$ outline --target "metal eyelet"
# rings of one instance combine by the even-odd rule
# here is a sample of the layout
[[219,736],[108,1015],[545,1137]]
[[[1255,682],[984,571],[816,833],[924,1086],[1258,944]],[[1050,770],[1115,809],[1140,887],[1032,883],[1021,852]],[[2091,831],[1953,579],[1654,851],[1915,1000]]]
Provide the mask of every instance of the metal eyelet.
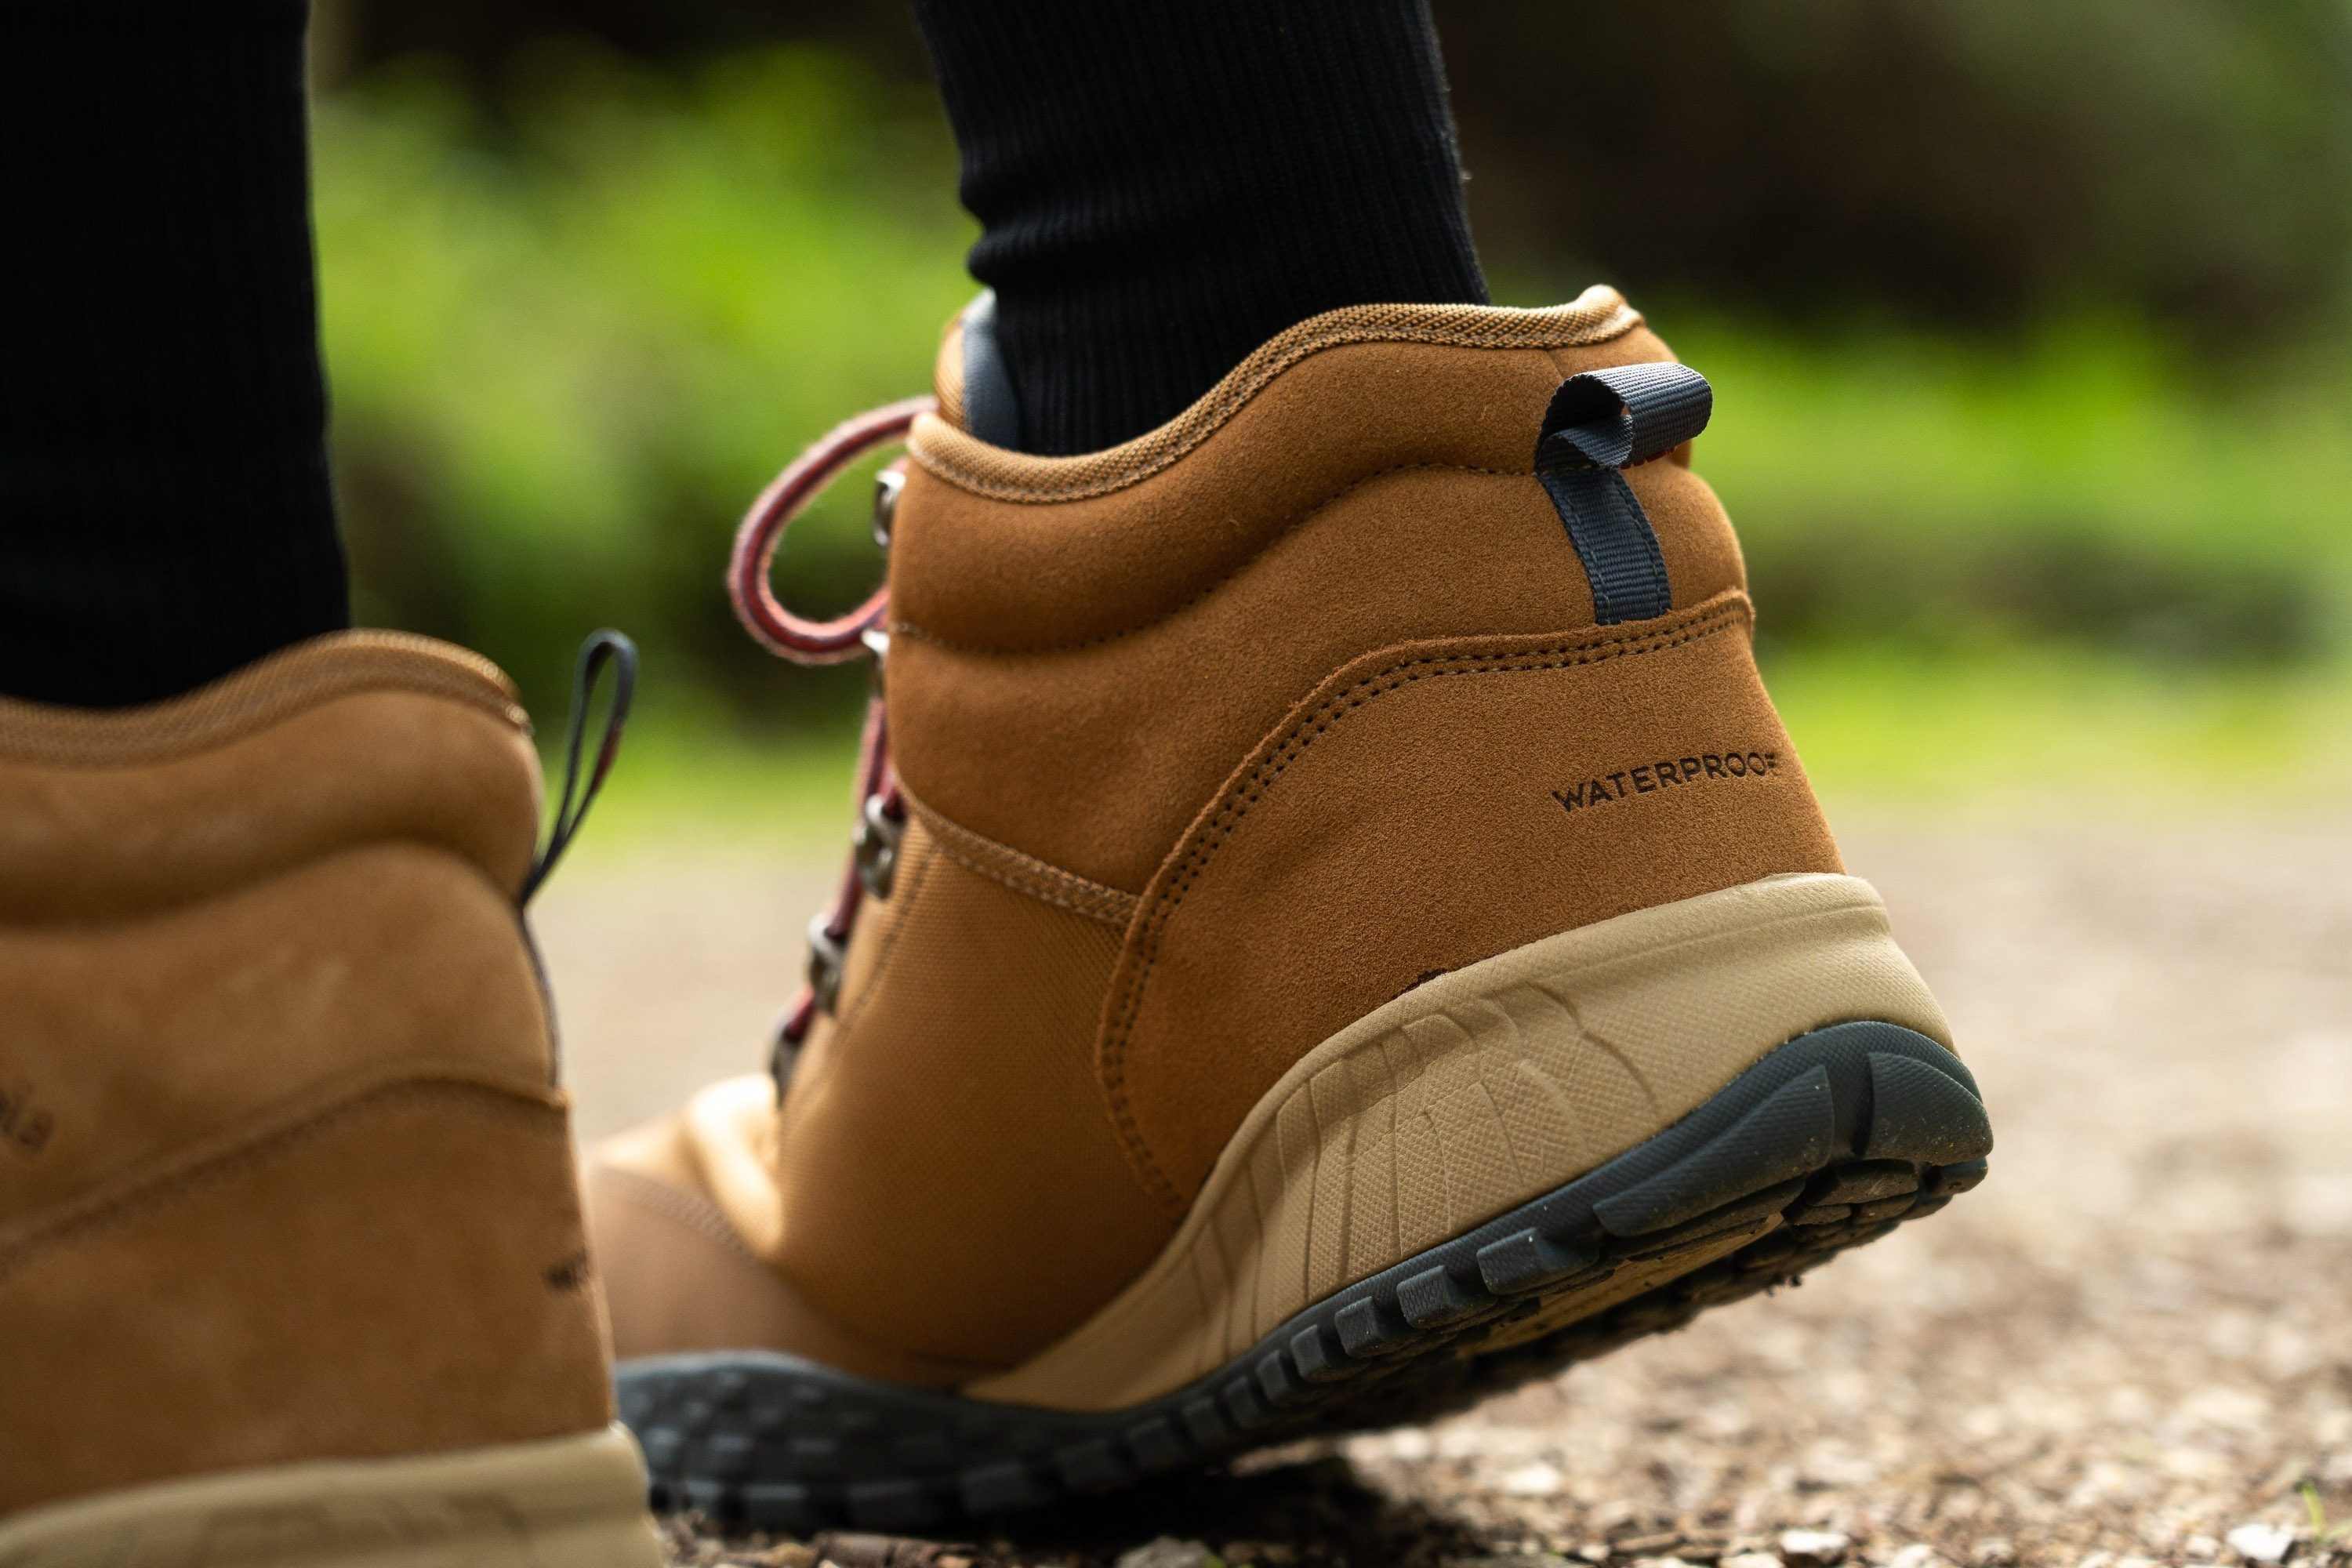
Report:
[[868,796],[859,821],[852,836],[854,857],[860,880],[867,892],[877,900],[887,900],[891,895],[899,847],[903,836],[903,817],[893,817],[883,795]]
[[877,545],[886,550],[889,549],[896,509],[904,488],[906,476],[903,470],[894,465],[884,468],[877,474],[873,511],[873,535]]
[[845,958],[845,942],[827,931],[829,915],[822,912],[811,921],[808,930],[810,953],[806,975],[819,1009],[829,1015],[835,1012]]

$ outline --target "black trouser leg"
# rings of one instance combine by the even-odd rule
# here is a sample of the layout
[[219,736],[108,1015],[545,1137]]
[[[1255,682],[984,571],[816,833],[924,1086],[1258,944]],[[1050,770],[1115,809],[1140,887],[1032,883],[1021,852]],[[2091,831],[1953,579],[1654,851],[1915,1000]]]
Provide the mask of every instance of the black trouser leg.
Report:
[[348,624],[347,588],[328,480],[309,210],[300,0],[21,0],[0,13],[0,695],[61,703],[116,706],[173,695],[296,640]]
[[1454,133],[1426,0],[913,0],[961,152],[962,199],[985,226],[971,269],[997,294],[997,334],[1013,376],[1024,447],[1053,455],[1095,450],[1147,431],[1179,412],[1265,339],[1316,312],[1364,302],[1486,302],[1486,289],[1468,231]]

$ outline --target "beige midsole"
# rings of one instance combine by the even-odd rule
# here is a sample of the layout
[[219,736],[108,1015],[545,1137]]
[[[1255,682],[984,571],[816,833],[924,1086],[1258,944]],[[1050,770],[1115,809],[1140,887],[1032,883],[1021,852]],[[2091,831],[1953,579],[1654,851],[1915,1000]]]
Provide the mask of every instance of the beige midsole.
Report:
[[1949,1046],[1949,1029],[1921,979],[1892,939],[1883,902],[1867,882],[1841,875],[1785,875],[1622,916],[1533,943],[1420,985],[1331,1037],[1298,1062],[1260,1101],[1224,1149],[1182,1226],[1146,1274],[1072,1333],[1020,1367],[968,1386],[973,1396],[1073,1410],[1110,1410],[1168,1393],[1224,1364],[1307,1305],[1575,1179],[1679,1121],[1774,1047],[1808,1030],[1845,1020],[1879,1019],[1907,1026]]
[[0,1520],[0,1568],[660,1568],[659,1541],[646,1508],[647,1480],[636,1447],[625,1430],[615,1426],[548,1440],[399,1458],[306,1462],[175,1480],[51,1504]]

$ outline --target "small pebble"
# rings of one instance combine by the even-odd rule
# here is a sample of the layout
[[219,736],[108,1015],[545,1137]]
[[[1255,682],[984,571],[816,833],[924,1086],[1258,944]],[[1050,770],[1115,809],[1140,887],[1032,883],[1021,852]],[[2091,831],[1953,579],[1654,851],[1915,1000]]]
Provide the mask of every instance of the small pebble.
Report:
[[2286,1561],[2296,1542],[2296,1532],[2290,1527],[2256,1521],[2246,1523],[2230,1531],[2226,1537],[2227,1545],[2246,1562],[2273,1568]]
[[1780,1556],[1790,1568],[1832,1568],[1843,1561],[1851,1546],[1850,1539],[1840,1531],[1792,1530],[1782,1533],[1778,1543]]
[[1222,1568],[1222,1561],[1202,1542],[1162,1536],[1122,1554],[1117,1559],[1116,1568]]
[[1564,1486],[1564,1478],[1558,1468],[1548,1463],[1538,1461],[1510,1471],[1500,1479],[1500,1489],[1509,1495],[1524,1497],[1547,1497],[1558,1495]]
[[1717,1568],[1784,1568],[1781,1560],[1773,1553],[1762,1552],[1745,1552],[1722,1558]]
[[1678,1546],[1684,1539],[1679,1531],[1669,1531],[1622,1539],[1612,1542],[1614,1552],[1632,1558],[1643,1558],[1667,1552]]
[[830,1531],[818,1536],[810,1549],[821,1564],[830,1563],[841,1568],[944,1568],[942,1559],[950,1549],[936,1542],[857,1531]]

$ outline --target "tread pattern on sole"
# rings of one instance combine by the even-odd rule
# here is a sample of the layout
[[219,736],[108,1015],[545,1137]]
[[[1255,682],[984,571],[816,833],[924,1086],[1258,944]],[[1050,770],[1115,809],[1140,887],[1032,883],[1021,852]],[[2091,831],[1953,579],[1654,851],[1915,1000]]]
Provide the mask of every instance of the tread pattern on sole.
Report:
[[[1777,1047],[1683,1121],[1575,1181],[1312,1304],[1223,1369],[1154,1401],[1107,1413],[1055,1412],[877,1383],[782,1354],[748,1351],[625,1362],[616,1375],[623,1415],[645,1446],[657,1508],[694,1508],[732,1525],[801,1532],[836,1525],[911,1531],[1116,1488],[1152,1472],[1206,1463],[1268,1443],[1426,1421],[1633,1340],[1680,1327],[1706,1308],[1758,1293],[1946,1204],[1983,1179],[1993,1136],[1974,1079],[1956,1057],[1922,1035],[1893,1024],[1863,1020],[1820,1028]],[[1580,1317],[1573,1300],[1636,1265],[1662,1277],[1627,1298]],[[1558,1325],[1538,1318],[1553,1303],[1570,1314]]]

